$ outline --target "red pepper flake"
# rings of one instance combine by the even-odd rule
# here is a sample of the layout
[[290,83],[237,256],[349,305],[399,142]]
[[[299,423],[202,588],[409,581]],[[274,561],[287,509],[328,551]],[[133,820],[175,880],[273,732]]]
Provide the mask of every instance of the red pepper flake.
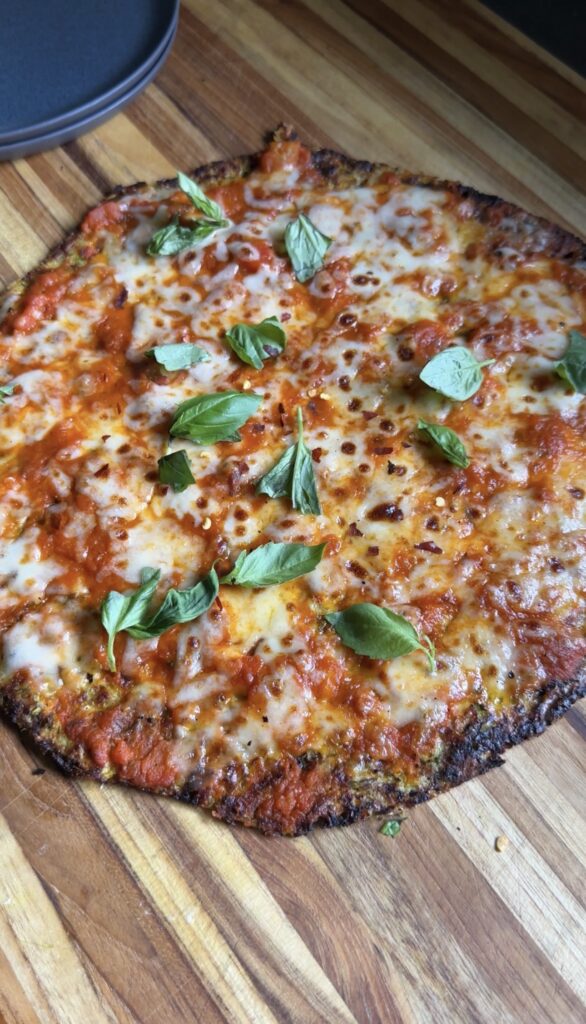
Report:
[[358,468],[361,473],[368,473],[370,470],[370,466],[367,464],[360,464]]
[[404,514],[398,505],[391,503],[381,503],[373,508],[368,514],[368,519],[374,521],[400,521],[404,518]]
[[369,421],[375,418],[377,414],[376,412],[372,411],[363,411],[363,413],[362,414],[365,420]]
[[575,498],[579,500],[583,499],[585,495],[585,491],[581,488],[572,486],[568,488],[568,492]]
[[128,298],[128,292],[125,286],[122,287],[118,294],[115,298],[113,303],[114,307],[118,309],[123,307],[125,305]]
[[346,327],[355,326],[357,322],[357,319],[355,315],[351,313],[344,313],[339,316],[339,322],[342,326]]
[[391,461],[388,461],[387,466],[387,474],[391,475],[396,473],[399,477],[405,475],[406,471],[406,467],[396,464]]
[[355,453],[356,449],[356,445],[352,442],[344,442],[341,446],[341,450],[344,454],[348,454],[350,455]]
[[346,391],[350,390],[350,378],[346,375],[342,375],[344,376],[339,377],[338,382],[339,387],[343,390]]
[[281,313],[280,318],[281,322],[286,322],[290,320],[291,318],[291,314],[292,313],[285,311]]
[[434,530],[435,531],[439,529],[439,522],[436,516],[433,516],[428,518],[425,524],[425,527],[430,530]]
[[379,547],[375,545],[372,545],[367,548],[367,554],[371,556],[375,556],[379,554]]
[[350,400],[347,406],[348,410],[353,412],[359,410],[361,405],[361,401],[356,398]]
[[362,537],[363,533],[360,531],[355,522],[349,524],[348,532],[350,536],[358,537]]
[[378,446],[373,448],[373,453],[376,455],[382,456],[390,454],[394,451],[392,446]]
[[264,433],[265,429],[265,424],[257,422],[253,422],[249,428],[253,433]]
[[313,461],[319,463],[324,452],[324,450],[320,447],[315,447],[311,452],[311,456]]
[[425,541],[415,545],[415,549],[437,554],[442,554],[443,550],[436,544],[432,541]]
[[400,360],[406,362],[412,360],[414,356],[414,353],[412,349],[405,345],[400,345],[398,348],[397,353]]
[[103,465],[94,473],[94,477],[104,478],[108,476],[110,471],[110,465],[107,463]]
[[379,426],[382,431],[386,432],[390,432],[394,431],[394,426],[393,422],[388,419],[381,419]]
[[364,579],[368,576],[367,570],[356,561],[349,561],[344,564],[348,570],[359,579]]
[[556,557],[549,558],[549,563],[550,567],[553,572],[559,572],[563,570],[564,566],[562,562]]

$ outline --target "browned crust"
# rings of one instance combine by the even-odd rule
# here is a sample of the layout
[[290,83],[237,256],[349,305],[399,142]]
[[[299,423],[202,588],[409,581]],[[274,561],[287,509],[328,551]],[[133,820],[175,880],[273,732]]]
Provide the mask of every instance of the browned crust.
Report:
[[[311,752],[299,758],[286,757],[267,765],[258,758],[247,773],[228,767],[219,783],[190,777],[183,786],[157,791],[207,809],[226,822],[253,826],[268,834],[301,835],[318,826],[346,825],[371,814],[386,813],[421,802],[501,764],[504,750],[541,733],[586,693],[586,669],[570,682],[551,681],[504,714],[485,718],[474,717],[457,724],[444,741],[442,751],[416,785],[406,788],[399,778],[385,774],[382,765],[367,765],[359,782],[350,777],[343,762],[323,760]],[[326,148],[313,153],[313,165],[331,187],[372,184],[391,171],[402,183],[449,191],[474,204],[474,217],[487,225],[487,234],[495,249],[512,241],[526,253],[572,262],[586,259],[586,243],[562,228],[497,197],[480,193],[470,186],[353,159]],[[0,709],[15,726],[32,736],[38,748],[53,759],[65,773],[106,781],[103,771],[92,764],[84,748],[72,748],[59,724],[36,710],[24,691],[10,684],[0,691]],[[250,174],[258,162],[260,154],[211,163],[191,173],[203,185],[224,183]],[[39,272],[54,268],[75,251],[83,237],[78,227],[36,267],[8,289],[16,301]],[[157,187],[175,185],[177,179],[164,179],[153,186],[142,183],[117,188],[106,198],[118,199]],[[296,138],[295,132],[283,124],[271,136],[279,140]],[[288,786],[295,794],[295,799],[289,799]]]
[[[501,716],[482,717],[475,713],[466,721],[457,723],[451,734],[445,738],[442,751],[418,783],[407,788],[397,777],[387,774],[379,763],[366,766],[359,781],[351,777],[342,761],[327,761],[310,752],[298,758],[286,757],[267,764],[257,758],[245,775],[234,766],[228,766],[221,783],[224,794],[218,796],[217,783],[191,776],[181,787],[158,788],[157,793],[212,810],[213,815],[229,823],[255,827],[267,834],[303,835],[316,827],[330,827],[350,824],[369,815],[388,813],[423,802],[503,763],[503,753],[517,744],[540,734],[586,693],[586,668],[576,679],[564,682],[551,681],[531,696],[531,703],[517,705]],[[0,696],[0,707],[9,721],[32,737],[37,748],[50,757],[66,774],[103,781],[123,781],[114,777],[106,779],[102,771],[90,763],[84,749],[60,749],[59,739],[67,741],[59,726],[50,717],[35,713],[26,699],[9,686]],[[290,801],[287,787],[289,783],[296,793],[295,799]]]

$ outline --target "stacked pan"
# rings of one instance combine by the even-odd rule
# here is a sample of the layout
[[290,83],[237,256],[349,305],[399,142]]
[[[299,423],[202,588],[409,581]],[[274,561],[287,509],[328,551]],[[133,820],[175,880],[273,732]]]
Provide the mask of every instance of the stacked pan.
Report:
[[19,0],[16,4],[7,5],[0,35],[0,160],[11,160],[68,142],[104,122],[140,93],[161,69],[172,47],[178,22],[179,0],[58,0],[42,3],[37,0]]

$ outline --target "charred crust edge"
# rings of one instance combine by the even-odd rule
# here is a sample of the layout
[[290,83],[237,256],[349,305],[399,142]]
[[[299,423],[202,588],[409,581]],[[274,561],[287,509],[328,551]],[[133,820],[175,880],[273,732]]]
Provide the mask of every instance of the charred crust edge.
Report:
[[[182,786],[154,791],[208,810],[227,823],[254,827],[266,834],[301,836],[315,828],[347,825],[371,815],[388,813],[418,804],[503,764],[503,754],[512,747],[541,733],[561,716],[579,699],[586,696],[586,670],[577,679],[565,682],[551,681],[531,696],[531,704],[521,703],[501,717],[484,718],[476,716],[445,740],[442,753],[430,767],[421,784],[407,788],[374,764],[358,782],[349,777],[343,763],[322,761],[320,754],[311,751],[298,758],[286,757],[265,766],[251,779],[236,770],[229,792],[217,799],[206,781],[191,777]],[[83,748],[59,749],[57,743],[64,735],[58,724],[48,716],[35,714],[26,698],[11,693],[9,687],[0,697],[0,709],[12,724],[29,734],[40,751],[52,759],[66,775],[125,784],[123,780],[105,774],[92,764]],[[276,789],[293,765],[298,770],[303,794],[303,777],[306,772],[319,772],[320,783],[309,806],[283,812],[271,801]]]

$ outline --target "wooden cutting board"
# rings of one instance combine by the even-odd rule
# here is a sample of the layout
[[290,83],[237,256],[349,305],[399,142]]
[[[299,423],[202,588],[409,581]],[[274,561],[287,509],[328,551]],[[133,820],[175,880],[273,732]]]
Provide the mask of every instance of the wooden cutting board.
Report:
[[[123,790],[67,781],[51,768],[38,775],[40,760],[7,726],[0,726],[0,1018],[7,1024],[339,1024],[577,1024],[585,1019],[586,966],[584,944],[584,707],[576,708],[544,736],[509,753],[506,767],[412,812],[396,839],[382,837],[374,821],[297,840],[271,839],[218,824],[194,809]],[[223,156],[257,149],[264,132],[286,119],[312,144],[334,145],[351,153],[461,180],[511,199],[578,232],[586,233],[579,188],[585,182],[584,83],[473,0],[307,0],[300,2],[186,0],[173,56],[154,85],[113,121],[65,148],[0,167],[0,275],[6,283],[33,266],[113,183],[155,178]],[[499,835],[509,838],[504,852],[494,850]]]

